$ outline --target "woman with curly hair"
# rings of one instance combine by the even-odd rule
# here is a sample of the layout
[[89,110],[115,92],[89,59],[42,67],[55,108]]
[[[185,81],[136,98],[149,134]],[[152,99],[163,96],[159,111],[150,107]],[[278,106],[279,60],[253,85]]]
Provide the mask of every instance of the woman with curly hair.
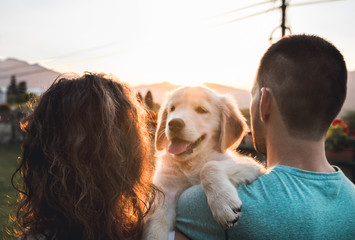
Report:
[[87,74],[73,79],[61,77],[41,96],[33,112],[21,122],[22,128],[26,134],[22,148],[22,156],[20,164],[13,177],[13,181],[19,175],[17,189],[20,193],[16,208],[16,234],[23,239],[139,239],[144,219],[149,212],[157,192],[152,182],[152,167],[150,157],[150,140],[145,121],[145,112],[133,93],[127,86],[113,79],[108,78],[103,75]]

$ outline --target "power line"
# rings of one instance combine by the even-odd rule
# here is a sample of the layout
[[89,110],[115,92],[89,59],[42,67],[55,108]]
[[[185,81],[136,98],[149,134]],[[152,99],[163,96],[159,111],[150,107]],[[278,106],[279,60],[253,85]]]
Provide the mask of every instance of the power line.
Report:
[[263,11],[257,12],[256,13],[245,16],[238,18],[228,21],[224,22],[220,24],[215,25],[212,27],[216,27],[228,24],[234,23],[239,21],[244,20],[248,18],[256,16],[267,13],[274,10],[278,9],[280,7],[274,7]]
[[98,56],[86,58],[82,60],[77,61],[66,64],[58,65],[52,68],[55,69],[65,67],[77,65],[83,63],[92,61],[98,59],[100,59],[117,55],[134,50],[132,49],[124,49],[122,50],[121,50],[111,53]]
[[222,13],[212,16],[206,18],[206,19],[210,19],[219,17],[227,15],[241,11],[247,9],[262,5],[270,3],[276,1],[274,0],[268,0],[270,1],[266,1],[257,3],[243,7],[229,11]]
[[57,71],[54,69],[65,67],[72,66],[87,62],[112,56],[120,54],[133,50],[134,49],[126,49],[118,51],[108,54],[106,54],[94,57],[87,58],[79,61],[73,62],[66,64],[56,66],[49,69],[43,68],[45,69],[37,69],[17,74],[11,74],[3,76],[0,75],[0,81],[8,81],[11,76],[15,75],[16,77],[20,77],[27,76],[31,75],[48,71]]
[[275,28],[271,33],[269,40],[271,43],[273,39],[273,37],[272,36],[277,29],[281,28],[281,33],[282,37],[286,35],[286,30],[289,30],[291,34],[291,30],[289,26],[288,28],[286,25],[286,8],[289,7],[311,5],[322,3],[327,3],[332,2],[343,1],[345,0],[323,0],[308,2],[293,4],[291,5],[287,4],[286,0],[281,0],[282,2],[280,8],[282,11],[281,25],[280,26]]
[[[47,59],[51,59],[56,60],[88,52],[93,51],[122,43],[122,41],[116,41],[114,42],[102,45],[92,47],[85,49],[80,50],[71,52],[66,54],[48,58]],[[219,14],[214,16],[208,17],[204,20],[215,18],[234,13],[247,9],[267,4],[276,1],[274,0],[268,0],[270,1],[265,1],[253,4],[236,9]],[[51,69],[52,70],[59,67],[69,66],[76,65],[81,63],[90,61],[111,56],[117,54],[117,52],[114,53],[108,54],[95,57],[92,57],[86,58],[82,60],[77,61],[66,64],[60,65]],[[268,10],[260,12],[229,21],[224,23],[215,25],[216,26],[218,26],[234,22],[258,15],[264,13],[268,12],[275,9],[268,9]],[[14,66],[16,67],[12,67],[1,69],[2,72],[6,72],[12,70],[20,69],[30,67],[28,66]],[[45,61],[46,59],[43,60],[36,61],[38,62]],[[12,74],[10,74],[6,77],[11,77]],[[5,78],[3,77],[0,74],[0,78],[1,78]],[[119,53],[126,50],[123,50],[118,52]],[[20,73],[22,77],[24,74]]]
[[[85,53],[93,51],[100,49],[102,49],[111,46],[123,43],[123,41],[116,41],[114,42],[102,45],[92,47],[75,51],[62,55],[56,57],[46,58],[49,59],[53,59],[55,60],[68,57],[79,54],[84,53]],[[47,59],[45,59],[41,61],[45,61]],[[40,62],[41,60],[37,61]]]
[[[107,47],[123,43],[123,41],[116,41],[114,42],[102,45],[92,47],[75,51],[62,55],[60,55],[56,57],[51,57],[43,60],[35,61],[36,62],[46,61],[48,59],[53,59],[52,61],[72,56],[76,56],[74,55],[85,53],[93,51],[100,49],[107,48]],[[26,66],[19,66],[11,67],[0,69],[1,72],[5,72],[18,69],[30,67],[28,65]]]
[[[109,54],[102,55],[95,57],[91,57],[81,60],[57,66],[50,69],[49,70],[55,71],[54,69],[58,68],[71,66],[76,65],[83,63],[92,61],[98,59],[104,58],[123,53],[125,50],[120,51]],[[269,9],[252,14],[219,24],[213,26],[216,27],[223,25],[232,23],[263,14],[276,9],[279,7],[269,8]],[[208,18],[215,18],[243,10],[262,5],[273,2],[273,0],[268,0],[270,1],[266,1],[250,5],[237,9],[236,9],[223,13],[210,17]],[[84,50],[80,50],[70,53],[56,57],[56,59],[71,56],[79,53],[84,53],[88,51],[96,50],[102,48],[112,45],[117,44],[117,41],[112,43],[103,45],[89,48]],[[17,78],[18,77],[26,76],[47,71],[47,69],[42,69],[38,70],[34,70],[16,74]],[[0,81],[7,80],[14,74],[11,74],[0,77]],[[9,68],[2,71],[6,71],[10,70],[25,68],[29,66],[19,67]]]
[[309,5],[312,5],[322,3],[336,2],[341,1],[345,1],[343,0],[321,0],[319,1],[307,2],[294,4],[290,5],[287,6],[294,7]]
[[[223,26],[224,25],[233,23],[253,17],[281,8],[282,10],[282,22],[280,26],[273,30],[272,34],[274,33],[274,31],[280,27],[282,28],[282,36],[284,36],[287,29],[290,30],[290,28],[285,26],[286,18],[286,7],[289,6],[300,6],[332,2],[343,1],[345,0],[322,0],[310,2],[301,3],[289,5],[286,4],[286,0],[282,0],[282,5],[278,7],[274,7],[245,16],[241,17],[212,26],[213,27]],[[109,57],[115,55],[120,54],[130,50],[124,49],[113,53],[92,57],[86,58],[82,60],[77,61],[66,64],[60,65],[51,69],[47,69],[35,70],[16,74],[16,76],[25,76],[34,74],[39,73],[50,70],[55,71],[54,69],[69,66],[77,65],[86,62],[92,61],[98,59]],[[117,41],[111,43],[93,47],[76,51],[55,57],[53,59],[57,59],[64,58],[75,55],[92,51],[121,43],[123,41]],[[205,19],[211,19],[223,16],[244,10],[276,1],[277,0],[270,0],[253,4],[243,7],[222,13],[214,16],[208,17]],[[22,67],[11,67],[6,69],[1,71],[6,71],[28,67],[27,65]],[[0,75],[0,81],[6,80],[14,74],[10,74],[10,75],[2,77]],[[270,39],[273,39],[271,34]]]

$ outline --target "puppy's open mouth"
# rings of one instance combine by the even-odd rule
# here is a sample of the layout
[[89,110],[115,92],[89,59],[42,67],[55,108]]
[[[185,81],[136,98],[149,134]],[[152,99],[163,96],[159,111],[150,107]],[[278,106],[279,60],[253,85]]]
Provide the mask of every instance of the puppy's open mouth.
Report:
[[168,146],[168,152],[175,155],[191,154],[193,151],[193,149],[200,145],[201,142],[205,139],[206,135],[207,134],[204,134],[194,142],[193,143],[177,138],[172,139]]

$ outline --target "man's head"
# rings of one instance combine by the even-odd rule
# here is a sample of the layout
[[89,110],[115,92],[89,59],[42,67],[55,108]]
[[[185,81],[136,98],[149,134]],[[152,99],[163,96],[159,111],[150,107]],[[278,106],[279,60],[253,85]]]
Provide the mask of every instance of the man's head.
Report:
[[251,110],[254,141],[257,149],[262,152],[266,152],[263,125],[260,114],[260,100],[262,96],[262,88],[266,89],[275,101],[288,134],[292,137],[314,141],[319,141],[324,137],[329,126],[340,111],[346,96],[347,69],[342,54],[330,43],[320,37],[307,35],[295,35],[286,37],[271,46],[266,52],[261,60],[252,91],[253,99]]

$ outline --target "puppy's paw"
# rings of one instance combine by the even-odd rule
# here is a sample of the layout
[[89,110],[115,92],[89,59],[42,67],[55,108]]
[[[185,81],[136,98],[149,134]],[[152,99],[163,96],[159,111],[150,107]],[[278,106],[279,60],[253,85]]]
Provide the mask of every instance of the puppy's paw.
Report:
[[215,193],[210,195],[207,193],[208,202],[215,220],[219,223],[225,228],[233,227],[238,221],[241,215],[242,203],[238,196],[236,189],[233,188],[228,191],[219,191]]

